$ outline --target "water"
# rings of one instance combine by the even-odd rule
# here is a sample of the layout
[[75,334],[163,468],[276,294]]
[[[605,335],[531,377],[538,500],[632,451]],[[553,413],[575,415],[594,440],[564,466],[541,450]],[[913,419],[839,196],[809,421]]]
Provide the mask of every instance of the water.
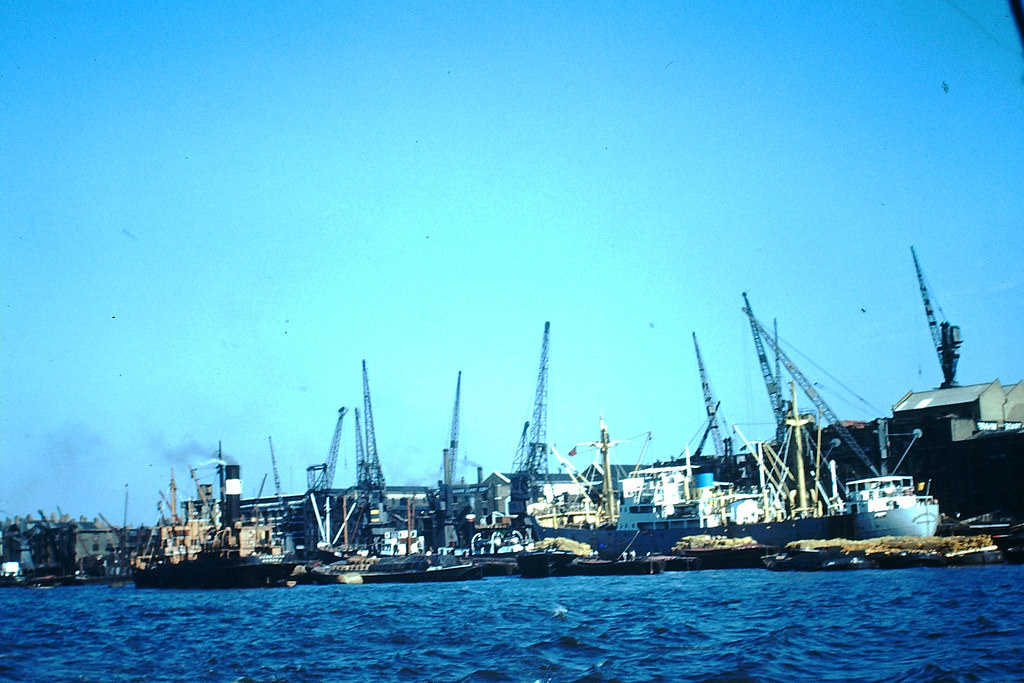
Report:
[[300,586],[287,589],[211,591],[166,591],[100,587],[0,590],[0,679],[16,681],[141,681],[162,680],[251,681],[993,681],[1024,680],[1024,619],[1021,615],[1023,566],[994,566],[825,573],[778,573],[761,570],[704,571],[628,577],[496,578],[453,584]]

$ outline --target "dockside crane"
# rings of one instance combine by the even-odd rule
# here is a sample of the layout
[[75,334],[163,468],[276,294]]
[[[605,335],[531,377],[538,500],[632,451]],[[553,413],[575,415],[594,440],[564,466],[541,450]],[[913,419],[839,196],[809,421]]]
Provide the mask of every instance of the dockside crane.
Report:
[[375,435],[371,401],[366,362],[364,358],[362,364],[364,399],[364,418],[366,435],[364,456],[362,462],[357,463],[358,472],[357,483],[359,489],[383,500],[386,486],[379,459]]
[[460,401],[461,383],[461,371],[458,372],[456,391],[450,430],[449,447],[445,450],[444,461],[444,482],[446,486],[450,488],[453,484],[456,478],[457,457],[458,453]]
[[365,359],[363,363],[364,407],[367,425],[364,429],[360,409],[354,408],[356,465],[356,498],[349,509],[347,500],[341,502],[345,511],[342,528],[347,544],[350,537],[370,547],[375,542],[374,527],[387,524],[389,518],[385,506],[386,498],[385,483],[379,462],[372,420],[372,412]]
[[709,433],[716,449],[716,455],[723,458],[731,454],[731,440],[723,437],[719,422],[718,411],[719,403],[714,396],[703,361],[696,334],[694,331],[692,335],[695,349],[702,389],[708,421],[708,426],[700,445],[694,455],[698,456]]
[[[777,354],[785,368],[820,412],[823,418],[833,427],[847,447],[852,451],[871,472],[875,476],[880,476],[877,468],[873,465],[865,452],[814,388],[812,384],[790,359],[754,316],[750,308],[745,292],[744,299],[748,304],[744,310],[750,321],[752,329],[759,331],[772,349]],[[783,414],[783,429],[787,417]]]
[[[773,371],[767,357],[762,336],[763,329],[754,316],[746,292],[743,292],[744,306],[744,312],[749,316],[752,334],[761,370],[769,398],[776,426],[776,440],[779,445],[784,441],[786,429],[785,425],[786,415],[786,408],[782,395],[778,371]],[[769,336],[765,331],[764,336]]]
[[449,436],[449,446],[443,450],[443,478],[440,489],[440,499],[443,503],[443,509],[439,515],[435,517],[435,526],[434,531],[438,540],[446,546],[459,545],[459,536],[455,522],[454,499],[452,488],[456,478],[459,437],[459,424],[461,381],[461,370],[457,378],[455,397]]
[[930,295],[923,276],[915,250],[911,247],[912,254],[920,290],[931,335],[939,360],[943,376],[943,381],[940,387],[944,389],[957,386],[955,375],[959,356],[959,348],[962,342],[959,326],[951,325],[946,319],[938,323],[933,309]]
[[546,435],[547,413],[547,383],[550,322],[545,322],[532,421],[527,423],[530,430],[529,442],[525,441],[526,427],[514,460],[510,486],[509,512],[513,519],[513,523],[521,526],[525,523],[528,501],[535,499],[539,492],[539,481],[547,475],[547,450]]
[[[323,491],[332,489],[340,444],[343,421],[348,409],[343,407],[338,410],[339,415],[332,439],[327,458],[324,463],[307,467],[307,483],[310,491]],[[275,480],[276,478],[276,465],[275,467]]]

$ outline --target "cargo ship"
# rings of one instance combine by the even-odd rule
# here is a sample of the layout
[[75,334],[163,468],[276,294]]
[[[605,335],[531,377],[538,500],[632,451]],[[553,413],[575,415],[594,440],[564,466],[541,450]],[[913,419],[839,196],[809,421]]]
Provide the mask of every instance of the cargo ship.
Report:
[[[780,547],[797,540],[841,538],[864,539],[886,536],[926,536],[935,534],[939,520],[938,504],[932,496],[916,494],[911,477],[886,476],[854,481],[844,486],[838,482],[834,466],[817,457],[818,468],[812,478],[804,469],[799,437],[787,441],[798,445],[791,457],[775,453],[769,444],[749,444],[761,467],[761,486],[739,490],[730,483],[715,481],[714,473],[692,463],[689,457],[635,471],[619,482],[619,491],[613,491],[610,479],[606,477],[598,513],[589,523],[573,525],[532,523],[532,531],[536,539],[561,537],[587,544],[603,558],[614,559],[633,552],[638,555],[671,553],[674,546],[684,537],[703,535],[751,539],[760,545]],[[611,472],[608,432],[602,420],[601,450],[603,472]],[[820,470],[828,469],[831,491],[826,489]],[[796,472],[790,472],[787,462],[795,462]]]
[[239,513],[241,489],[239,465],[222,464],[218,466],[221,483],[221,500],[212,501],[212,487],[197,484],[199,499],[186,505],[184,519],[179,518],[174,508],[174,487],[172,474],[171,519],[158,525],[149,547],[132,559],[133,580],[137,588],[245,588],[281,585],[299,564],[285,554],[272,524],[258,519],[243,519]]
[[932,497],[915,495],[910,477],[885,477],[849,483],[854,499],[849,503],[831,504],[824,514],[773,509],[768,489],[759,492],[738,493],[730,485],[714,482],[711,472],[693,472],[693,467],[677,463],[647,468],[622,481],[623,501],[615,524],[588,526],[533,526],[533,534],[539,539],[561,537],[588,544],[603,558],[614,559],[630,551],[640,555],[669,553],[683,537],[709,535],[731,538],[749,538],[762,545],[780,547],[797,540],[843,538],[860,540],[885,536],[934,536],[938,522],[938,504]]

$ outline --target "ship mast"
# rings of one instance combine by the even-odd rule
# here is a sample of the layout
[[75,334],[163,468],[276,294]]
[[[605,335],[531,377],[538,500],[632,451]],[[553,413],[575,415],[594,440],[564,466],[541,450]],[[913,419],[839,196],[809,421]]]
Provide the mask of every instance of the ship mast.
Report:
[[603,470],[601,500],[601,515],[605,523],[614,523],[618,514],[618,507],[611,470],[610,455],[610,447],[623,442],[610,440],[606,424],[601,415],[600,422],[600,441],[577,444],[581,446],[590,446],[599,449],[601,456],[601,466]]

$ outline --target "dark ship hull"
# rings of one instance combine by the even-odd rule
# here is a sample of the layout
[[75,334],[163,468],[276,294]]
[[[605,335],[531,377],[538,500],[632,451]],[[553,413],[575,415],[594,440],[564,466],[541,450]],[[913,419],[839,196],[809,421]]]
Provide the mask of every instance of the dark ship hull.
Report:
[[617,559],[627,552],[635,552],[637,556],[671,554],[673,548],[683,537],[698,534],[710,534],[733,538],[751,538],[757,543],[767,546],[784,546],[791,541],[836,538],[852,538],[854,533],[853,515],[833,515],[829,516],[787,520],[783,521],[741,524],[704,528],[693,526],[682,528],[650,528],[635,530],[624,530],[613,528],[584,529],[580,528],[551,528],[535,526],[533,530],[537,539],[561,537],[588,544],[603,559]]
[[298,563],[288,561],[282,556],[259,556],[255,555],[242,558],[215,556],[197,558],[174,563],[159,563],[133,570],[133,578],[137,588],[170,588],[185,589],[198,588],[211,589],[268,587],[279,585],[293,572]]

